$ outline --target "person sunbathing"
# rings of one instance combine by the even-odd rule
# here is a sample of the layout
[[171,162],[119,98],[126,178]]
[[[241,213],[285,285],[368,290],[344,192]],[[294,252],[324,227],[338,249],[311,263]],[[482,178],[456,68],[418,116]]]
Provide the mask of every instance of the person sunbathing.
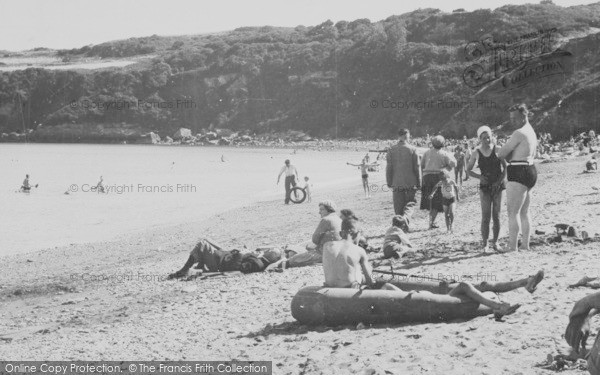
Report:
[[[345,288],[362,288],[365,283],[368,288],[400,291],[403,290],[392,284],[384,282],[374,282],[370,265],[365,251],[356,244],[359,231],[355,220],[342,220],[341,240],[327,243],[323,248],[323,268],[326,287]],[[532,294],[544,277],[544,271],[538,271],[535,275],[517,281],[493,283],[483,282],[476,287],[468,282],[463,282],[448,284],[446,291],[440,291],[436,294],[446,294],[457,298],[466,297],[492,309],[497,320],[503,316],[513,314],[522,305],[518,304],[511,305],[507,303],[497,302],[488,298],[481,293],[485,291],[490,291],[498,293],[510,291],[522,287]],[[404,292],[432,293],[428,291],[419,290],[416,285],[413,290]]]
[[191,267],[196,264],[198,265],[194,268],[199,271],[196,276],[200,275],[203,271],[214,272],[218,272],[235,271],[239,270],[244,252],[240,250],[236,249],[228,251],[213,241],[203,237],[195,246],[192,250],[188,259],[182,268],[176,272],[168,275],[168,280],[186,277]]

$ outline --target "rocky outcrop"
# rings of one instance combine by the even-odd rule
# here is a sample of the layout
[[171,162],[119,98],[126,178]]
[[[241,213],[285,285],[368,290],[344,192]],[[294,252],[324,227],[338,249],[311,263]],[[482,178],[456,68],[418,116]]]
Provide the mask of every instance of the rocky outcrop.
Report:
[[190,139],[192,138],[192,134],[190,129],[184,128],[179,128],[174,134],[172,138],[175,140],[181,140]]
[[140,139],[135,143],[142,144],[157,144],[161,142],[161,140],[160,136],[153,132],[149,132],[140,136]]

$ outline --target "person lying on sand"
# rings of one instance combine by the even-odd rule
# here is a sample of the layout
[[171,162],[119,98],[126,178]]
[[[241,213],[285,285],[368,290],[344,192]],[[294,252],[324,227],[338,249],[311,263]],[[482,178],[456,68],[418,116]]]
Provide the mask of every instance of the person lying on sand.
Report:
[[197,263],[196,269],[201,271],[194,276],[201,275],[202,271],[217,272],[238,271],[242,262],[243,254],[247,252],[235,249],[229,251],[218,245],[213,241],[205,238],[200,240],[192,250],[188,259],[182,268],[178,271],[169,275],[167,279],[174,279],[188,276],[188,271],[193,265]]
[[[383,282],[374,283],[371,270],[366,253],[363,249],[356,245],[358,231],[356,220],[343,220],[340,235],[343,240],[328,242],[323,249],[323,267],[325,278],[324,286],[338,288],[360,288],[364,281],[369,288],[388,290],[402,290],[396,286]],[[483,291],[504,292],[523,287],[532,294],[544,277],[543,271],[539,271],[534,275],[521,280],[499,283],[491,283],[483,282],[477,287],[467,282],[449,284],[448,296],[457,297],[466,297],[492,309],[497,320],[503,316],[512,314],[522,305],[497,302],[486,297],[482,293]],[[431,293],[423,290],[412,290],[419,293]]]

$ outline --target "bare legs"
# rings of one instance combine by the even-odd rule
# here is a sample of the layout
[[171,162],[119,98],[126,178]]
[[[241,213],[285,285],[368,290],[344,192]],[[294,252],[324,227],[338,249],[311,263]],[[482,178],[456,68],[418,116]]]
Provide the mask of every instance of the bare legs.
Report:
[[453,213],[455,205],[457,204],[453,203],[450,205],[444,205],[443,208],[444,208],[445,220],[448,232],[452,232],[452,228],[454,217],[454,213]]
[[528,190],[527,187],[519,183],[510,180],[507,184],[507,210],[509,222],[509,246],[508,251],[516,251],[518,244],[518,235],[522,230],[522,250],[529,250],[530,238],[530,225],[529,208],[531,197],[531,190]]
[[437,227],[435,224],[435,220],[437,216],[438,212],[436,209],[431,209],[430,212],[430,229],[434,228],[438,228]]
[[365,195],[366,198],[370,197],[370,192],[369,183],[367,178],[363,178],[362,181],[364,191]]
[[500,216],[502,197],[502,192],[499,191],[492,195],[490,191],[479,189],[482,214],[481,229],[483,249],[486,249],[488,244],[490,221],[493,221],[493,237],[492,242],[496,250],[497,248],[497,242],[500,230]]
[[468,297],[473,300],[494,310],[501,310],[506,309],[506,304],[497,302],[486,297],[470,283],[460,282],[458,285],[451,289],[448,295],[456,297],[463,295]]

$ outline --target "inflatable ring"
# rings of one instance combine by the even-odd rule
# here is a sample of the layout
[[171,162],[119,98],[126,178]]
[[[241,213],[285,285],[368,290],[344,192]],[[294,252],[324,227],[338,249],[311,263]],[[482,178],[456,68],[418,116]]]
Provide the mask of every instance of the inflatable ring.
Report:
[[290,194],[290,201],[296,204],[298,204],[303,203],[306,198],[306,192],[303,188],[296,186],[291,189]]

